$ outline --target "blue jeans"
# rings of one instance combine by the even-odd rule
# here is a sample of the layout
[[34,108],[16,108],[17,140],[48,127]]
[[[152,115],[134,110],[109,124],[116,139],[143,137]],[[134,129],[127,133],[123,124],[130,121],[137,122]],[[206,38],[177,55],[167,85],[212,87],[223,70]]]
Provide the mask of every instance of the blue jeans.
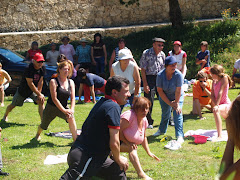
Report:
[[[173,108],[166,103],[159,97],[159,101],[161,106],[162,112],[162,117],[161,122],[159,128],[160,132],[165,134],[166,133],[169,122],[171,115],[171,109]],[[180,137],[184,137],[183,128],[183,117],[181,112],[181,114],[177,114],[175,110],[173,110],[173,118],[175,125],[175,134],[176,138]],[[180,97],[179,105],[182,109],[183,103],[183,96]]]
[[96,74],[104,73],[105,65],[105,58],[104,57],[100,57],[98,58],[94,58],[96,62]]

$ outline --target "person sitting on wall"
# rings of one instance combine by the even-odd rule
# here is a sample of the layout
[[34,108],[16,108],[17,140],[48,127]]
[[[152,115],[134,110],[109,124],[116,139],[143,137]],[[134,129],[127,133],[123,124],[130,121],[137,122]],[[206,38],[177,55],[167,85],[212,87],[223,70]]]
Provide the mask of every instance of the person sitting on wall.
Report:
[[213,108],[211,101],[211,94],[212,84],[212,80],[208,79],[207,78],[207,74],[201,71],[199,71],[197,75],[197,79],[199,79],[194,83],[193,88],[193,108],[192,112],[193,114],[197,114],[199,116],[200,120],[202,120],[206,119],[206,118],[202,116],[201,109],[204,107],[212,111],[212,106]]
[[92,96],[92,102],[95,103],[96,103],[95,95],[95,91],[98,90],[105,94],[105,90],[106,80],[99,76],[91,73],[86,73],[86,71],[84,68],[80,68],[77,73],[78,77],[79,79],[80,77],[79,94],[79,99],[78,103],[82,103],[81,102],[80,98],[82,94],[82,91],[84,91],[84,102],[86,103],[91,102],[90,95]]
[[240,72],[240,59],[239,59],[235,62],[233,71],[232,75],[232,79],[233,83],[232,87],[235,87],[235,82],[240,82],[240,73],[235,73],[239,70]]

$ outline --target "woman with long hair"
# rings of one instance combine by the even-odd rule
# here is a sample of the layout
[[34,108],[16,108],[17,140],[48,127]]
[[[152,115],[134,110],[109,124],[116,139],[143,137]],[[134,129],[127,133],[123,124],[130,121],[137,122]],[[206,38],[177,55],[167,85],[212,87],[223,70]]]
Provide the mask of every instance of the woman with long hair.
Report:
[[222,135],[222,121],[221,116],[225,119],[227,118],[227,114],[229,110],[231,103],[230,99],[228,97],[228,91],[231,86],[232,82],[230,77],[226,74],[224,74],[224,68],[220,65],[215,64],[210,68],[210,72],[213,79],[213,82],[211,94],[211,98],[213,105],[213,112],[216,124],[218,135],[217,139],[213,140],[214,141],[221,141]]

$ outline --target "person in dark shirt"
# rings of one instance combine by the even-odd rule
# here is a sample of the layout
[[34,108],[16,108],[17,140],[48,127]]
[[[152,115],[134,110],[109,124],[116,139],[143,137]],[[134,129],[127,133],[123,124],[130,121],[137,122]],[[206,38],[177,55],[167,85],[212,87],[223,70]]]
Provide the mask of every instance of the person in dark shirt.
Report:
[[[57,70],[58,76],[58,77],[54,79],[51,79],[49,86],[50,90],[50,96],[48,99],[46,107],[43,112],[43,118],[40,125],[39,125],[37,133],[35,137],[35,140],[40,140],[40,135],[43,130],[47,130],[48,127],[51,122],[51,121],[55,119],[55,117],[59,117],[63,119],[69,124],[69,128],[72,134],[73,139],[75,142],[77,135],[77,130],[76,123],[74,118],[75,96],[75,87],[74,83],[72,79],[68,79],[72,76],[71,62],[70,64],[68,61],[64,61],[60,63],[59,62]],[[71,106],[69,109],[68,105],[68,100],[70,96]]]
[[92,102],[95,103],[96,103],[95,96],[95,91],[99,90],[100,91],[105,94],[105,90],[106,80],[99,76],[91,73],[86,73],[86,71],[84,68],[80,68],[78,71],[78,78],[80,79],[79,92],[79,103],[81,102],[80,98],[82,94],[82,91],[84,91],[84,103],[91,102],[90,95],[92,96]]
[[38,107],[40,117],[42,118],[43,111],[44,107],[44,103],[45,99],[43,94],[41,93],[43,84],[43,77],[45,73],[45,69],[43,66],[43,62],[45,61],[43,55],[40,53],[36,53],[33,58],[31,64],[25,69],[20,85],[17,90],[13,98],[12,102],[7,108],[2,120],[7,122],[7,117],[10,112],[17,106],[22,106],[24,102],[25,99],[29,97],[32,98],[36,105],[37,103],[39,108]]
[[[105,180],[127,180],[125,172],[128,167],[128,162],[126,158],[120,156],[120,143],[119,139],[120,119],[120,105],[125,104],[127,99],[130,95],[129,90],[129,81],[125,78],[118,76],[113,76],[107,80],[105,91],[106,93],[105,97],[98,101],[89,114],[82,127],[82,133],[78,136],[71,149],[68,155],[68,163],[69,167],[66,172],[62,175],[61,180],[89,179],[93,176],[101,177]],[[111,150],[112,159],[108,157]]]
[[94,42],[91,46],[91,56],[93,64],[94,65],[96,65],[96,74],[100,74],[104,73],[105,66],[107,65],[107,54],[106,47],[102,39],[102,37],[100,33],[96,33],[94,36]]

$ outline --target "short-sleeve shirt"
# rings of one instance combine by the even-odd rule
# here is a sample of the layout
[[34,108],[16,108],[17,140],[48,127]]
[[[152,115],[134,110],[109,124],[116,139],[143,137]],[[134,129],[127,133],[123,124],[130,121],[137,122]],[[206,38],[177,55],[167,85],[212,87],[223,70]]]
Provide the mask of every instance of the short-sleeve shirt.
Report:
[[140,60],[140,67],[146,70],[146,75],[155,75],[163,69],[164,69],[165,63],[165,57],[166,57],[164,52],[162,50],[157,56],[156,54],[153,48],[153,47],[144,51]]
[[39,49],[35,50],[30,49],[26,52],[28,52],[30,60],[32,60],[35,54],[37,53],[41,53],[43,52]]
[[129,122],[129,126],[125,129],[123,131],[124,136],[128,141],[138,145],[138,144],[142,144],[143,140],[144,142],[145,135],[145,131],[148,126],[148,122],[146,117],[143,118],[142,129],[139,129],[138,127],[138,123],[136,113],[132,110],[128,110],[121,114],[121,118],[122,118],[128,121]]
[[106,45],[102,42],[100,43],[94,43],[91,45],[93,49],[93,56],[96,57],[103,57],[104,55],[103,46]]
[[[177,87],[182,87],[183,83],[183,77],[182,73],[178,70],[176,69],[172,76],[173,77],[169,80],[167,79],[166,74],[166,69],[165,69],[158,73],[156,81],[156,86],[163,89],[164,92],[169,100],[171,101],[175,100],[175,92]],[[181,88],[181,97],[183,94],[183,88]]]
[[240,59],[239,59],[235,62],[234,67],[234,68],[240,70]]
[[[174,56],[176,58],[177,62],[177,69],[181,71],[182,69],[182,59],[187,57],[187,55],[185,51],[181,50],[180,51],[178,54],[176,54],[171,51],[170,50],[168,56]],[[186,66],[185,64],[185,68],[188,68]]]
[[94,85],[94,88],[100,88],[104,86],[106,80],[99,76],[91,73],[87,73],[86,75],[86,79],[81,79],[80,82],[81,83],[88,85],[90,87]]
[[120,107],[117,103],[110,99],[105,98],[101,98],[95,105],[89,114],[82,127],[82,131],[81,133],[77,138],[73,146],[80,148],[83,151],[89,154],[90,155],[100,155],[104,156],[109,154],[110,152],[109,141],[110,139],[109,128],[116,129],[120,129],[120,111],[121,113]]
[[60,51],[54,51],[54,53],[51,49],[50,51],[48,51],[46,55],[46,59],[48,59],[48,63],[47,64],[52,66],[56,66],[57,64],[57,59],[60,53],[58,52]]
[[210,52],[211,51],[207,50],[203,52],[201,51],[199,51],[196,57],[197,58],[200,60],[205,59],[206,56],[208,56],[207,62],[204,67],[210,67]]
[[65,55],[67,59],[71,60],[73,63],[73,56],[75,55],[75,51],[72,45],[70,44],[64,45],[64,44],[60,46],[59,49],[60,54],[64,54]]
[[33,82],[36,87],[38,86],[38,83],[42,76],[44,76],[45,72],[45,67],[43,67],[37,70],[34,67],[32,62],[24,71],[24,73],[18,90],[19,94],[23,97],[26,98],[28,97],[33,93],[29,86],[28,86],[26,78],[30,78],[33,79]]
[[80,46],[77,46],[76,50],[76,54],[78,57],[78,63],[90,63],[91,61],[91,47],[88,45],[87,44],[84,48],[82,45],[78,45]]
[[[200,83],[198,79],[194,84],[193,87],[193,98],[198,99],[199,99],[200,104],[205,105],[207,105],[211,103],[211,98],[207,96],[206,92],[204,91],[200,85]],[[207,83],[206,87],[211,93],[212,85],[212,80],[207,80],[206,83]]]

